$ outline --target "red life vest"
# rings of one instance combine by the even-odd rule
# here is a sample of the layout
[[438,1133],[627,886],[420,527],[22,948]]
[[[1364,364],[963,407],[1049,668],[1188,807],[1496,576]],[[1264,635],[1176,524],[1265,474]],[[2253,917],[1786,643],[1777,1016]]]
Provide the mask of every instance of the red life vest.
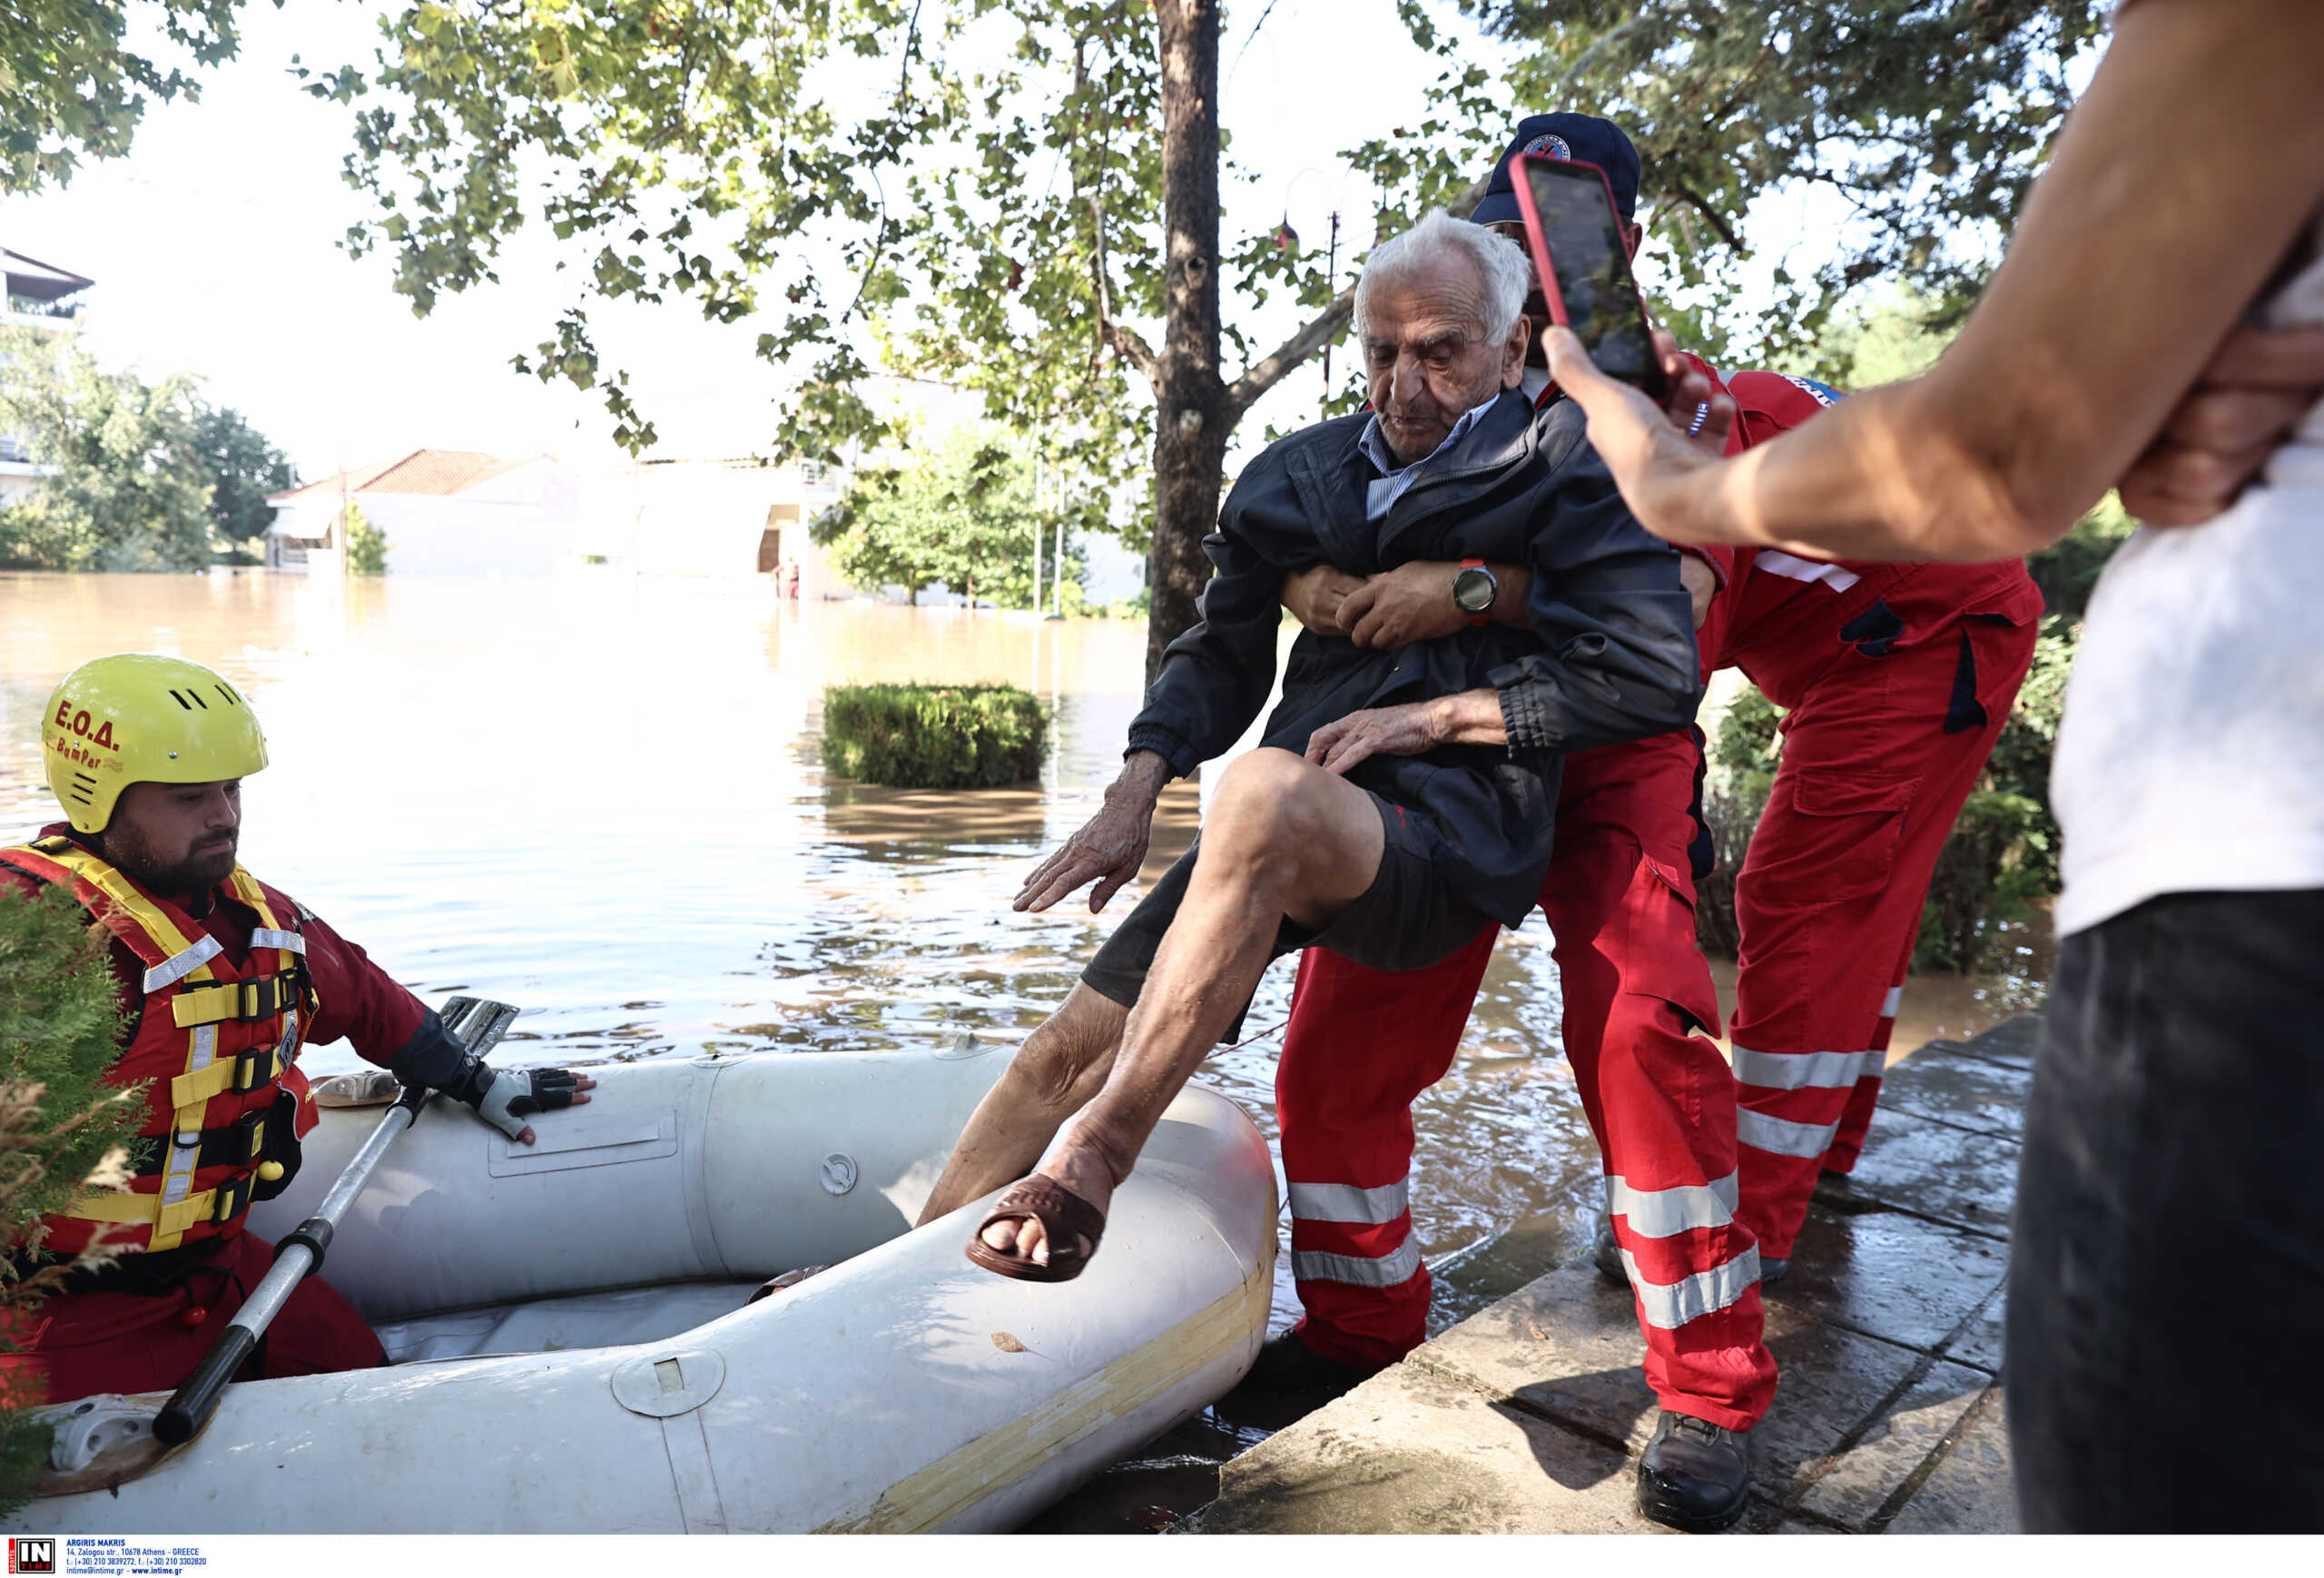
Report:
[[62,836],[0,851],[0,863],[72,893],[145,967],[133,1035],[104,1081],[123,1089],[149,1081],[140,1134],[153,1141],[127,1192],[84,1195],[63,1215],[45,1217],[38,1248],[52,1254],[74,1254],[100,1234],[124,1251],[156,1250],[239,1230],[264,1167],[281,1178],[281,1166],[267,1162],[269,1129],[288,1123],[290,1131],[271,1136],[276,1154],[295,1154],[295,1139],[315,1124],[305,1078],[293,1065],[316,1002],[303,963],[299,907],[237,866],[219,890],[257,912],[247,962],[231,965],[221,940],[180,907],[148,893],[97,854]]

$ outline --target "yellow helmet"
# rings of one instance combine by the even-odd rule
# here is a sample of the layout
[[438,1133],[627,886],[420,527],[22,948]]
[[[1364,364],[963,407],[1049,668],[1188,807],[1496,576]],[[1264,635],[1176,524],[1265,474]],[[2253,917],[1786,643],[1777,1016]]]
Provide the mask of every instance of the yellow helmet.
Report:
[[224,678],[205,666],[151,654],[120,654],[89,661],[67,675],[51,694],[44,718],[43,742],[47,780],[76,831],[97,833],[108,825],[120,794],[133,782],[203,783],[241,778],[267,766],[263,733],[247,703]]

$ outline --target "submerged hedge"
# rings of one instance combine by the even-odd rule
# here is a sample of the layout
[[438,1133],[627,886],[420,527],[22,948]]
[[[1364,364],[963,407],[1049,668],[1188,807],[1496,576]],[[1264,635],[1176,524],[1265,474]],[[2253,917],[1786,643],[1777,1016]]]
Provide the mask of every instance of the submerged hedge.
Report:
[[832,772],[863,782],[902,788],[994,787],[1035,777],[1047,753],[1047,711],[1032,694],[1008,685],[882,684],[827,687],[824,696],[824,763]]

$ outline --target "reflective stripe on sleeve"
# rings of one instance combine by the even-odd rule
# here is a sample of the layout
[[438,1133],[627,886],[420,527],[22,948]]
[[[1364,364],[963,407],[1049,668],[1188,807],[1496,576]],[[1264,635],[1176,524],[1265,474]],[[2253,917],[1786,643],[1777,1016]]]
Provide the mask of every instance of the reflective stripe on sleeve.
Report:
[[1869,1059],[1876,1068],[1881,1055],[1872,1051],[1848,1052],[1767,1053],[1733,1046],[1733,1071],[1738,1083],[1765,1090],[1850,1089],[1856,1083]]
[[1806,1124],[1778,1119],[1745,1108],[1738,1113],[1738,1135],[1740,1142],[1767,1153],[1805,1159],[1818,1159],[1828,1149],[1838,1127],[1837,1121],[1823,1125]]
[[1759,1254],[1754,1247],[1725,1263],[1668,1286],[1643,1280],[1635,1259],[1627,1249],[1620,1254],[1647,1324],[1659,1329],[1674,1330],[1697,1318],[1734,1305],[1759,1278]]
[[1326,1281],[1371,1287],[1393,1287],[1412,1278],[1422,1268],[1418,1247],[1409,1238],[1395,1250],[1383,1257],[1370,1257],[1318,1251],[1294,1250],[1292,1256],[1295,1277],[1298,1281]]
[[1399,1181],[1370,1189],[1344,1184],[1288,1183],[1291,1213],[1295,1219],[1348,1224],[1380,1225],[1394,1221],[1408,1210],[1408,1181]]
[[302,955],[306,952],[306,942],[301,933],[261,927],[253,929],[251,939],[251,946],[273,948]]
[[222,952],[222,945],[215,937],[205,934],[181,952],[146,971],[143,977],[143,991],[149,993],[160,991],[183,979]]
[[1900,1010],[1902,999],[1902,986],[1896,986],[1889,989],[1884,1000],[1880,1017],[1892,1020],[1896,1016]]
[[1777,550],[1762,548],[1753,561],[1756,567],[1787,578],[1808,583],[1823,582],[1836,593],[1846,591],[1858,582],[1860,577],[1834,564],[1807,560]]
[[1680,1186],[1657,1190],[1638,1189],[1618,1175],[1606,1179],[1610,1215],[1626,1217],[1630,1233],[1642,1238],[1663,1238],[1691,1229],[1721,1228],[1732,1222],[1738,1198],[1738,1176],[1732,1173],[1706,1186]]

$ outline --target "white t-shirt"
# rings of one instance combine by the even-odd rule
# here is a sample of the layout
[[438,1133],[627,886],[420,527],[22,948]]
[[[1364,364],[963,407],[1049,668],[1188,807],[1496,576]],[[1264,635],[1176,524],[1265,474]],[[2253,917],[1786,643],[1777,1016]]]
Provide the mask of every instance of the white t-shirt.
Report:
[[[2263,474],[2228,513],[2199,528],[2137,532],[2108,565],[2093,598],[2073,667],[2052,774],[2053,800],[2064,836],[2059,933],[2084,930],[2162,893],[2324,888],[2324,403],[2319,404],[2271,459]],[[2318,256],[2261,309],[2270,327],[2324,323],[2324,221],[2317,225]]]

